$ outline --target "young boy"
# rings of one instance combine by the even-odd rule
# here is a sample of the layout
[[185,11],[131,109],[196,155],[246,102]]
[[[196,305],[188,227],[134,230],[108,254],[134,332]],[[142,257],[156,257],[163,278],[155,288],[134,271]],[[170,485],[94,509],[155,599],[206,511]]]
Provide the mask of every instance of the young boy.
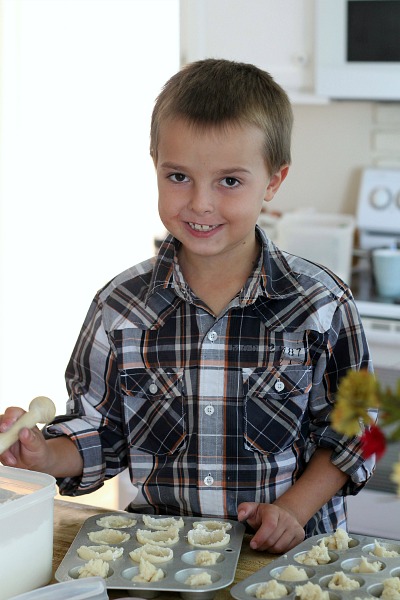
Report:
[[[263,203],[271,201],[289,171],[292,112],[287,96],[268,74],[253,66],[209,58],[185,67],[167,82],[155,104],[151,127],[151,151],[158,178],[160,216],[169,233],[157,256],[117,276],[97,294],[90,308],[65,374],[69,393],[66,416],[58,417],[42,434],[36,429],[21,431],[18,443],[0,457],[4,464],[48,472],[57,478],[61,494],[78,495],[98,489],[104,481],[127,467],[138,492],[129,507],[131,511],[233,518],[245,521],[255,531],[252,548],[284,553],[308,536],[346,526],[345,495],[357,493],[370,476],[374,465],[361,456],[359,440],[340,436],[330,428],[330,415],[340,378],[350,369],[369,367],[368,350],[360,319],[348,287],[325,268],[280,251],[256,225]],[[22,413],[21,409],[9,408],[0,421],[3,431]]]

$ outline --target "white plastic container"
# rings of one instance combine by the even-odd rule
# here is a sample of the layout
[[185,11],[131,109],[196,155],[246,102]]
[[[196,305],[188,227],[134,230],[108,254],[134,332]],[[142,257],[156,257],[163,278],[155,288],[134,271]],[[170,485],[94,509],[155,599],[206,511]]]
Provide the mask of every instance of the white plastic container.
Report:
[[0,600],[7,600],[11,597],[47,584],[52,576],[54,496],[56,492],[55,479],[47,474],[0,466]]
[[354,240],[355,220],[352,215],[300,211],[286,214],[277,222],[277,236],[276,243],[280,249],[327,267],[347,283],[350,283],[352,252]]
[[14,596],[9,600],[108,600],[109,596],[108,597],[105,580],[99,577],[91,577],[86,579],[74,580],[55,584],[16,596]]

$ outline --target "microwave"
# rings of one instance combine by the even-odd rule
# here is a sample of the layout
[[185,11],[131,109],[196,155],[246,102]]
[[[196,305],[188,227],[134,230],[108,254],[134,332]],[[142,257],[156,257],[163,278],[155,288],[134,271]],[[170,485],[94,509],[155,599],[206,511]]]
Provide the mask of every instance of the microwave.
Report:
[[315,0],[315,88],[318,95],[341,99],[386,100],[400,101],[400,0]]

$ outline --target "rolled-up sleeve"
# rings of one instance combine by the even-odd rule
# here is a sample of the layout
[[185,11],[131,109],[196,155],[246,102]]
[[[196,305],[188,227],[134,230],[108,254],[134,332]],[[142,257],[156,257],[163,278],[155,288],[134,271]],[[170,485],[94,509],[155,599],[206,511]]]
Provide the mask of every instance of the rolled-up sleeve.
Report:
[[119,386],[115,357],[103,320],[100,295],[97,295],[90,307],[66,370],[66,383],[69,396],[66,415],[57,417],[54,422],[46,427],[44,432],[46,437],[67,436],[75,443],[82,457],[83,463],[82,478],[66,478],[58,480],[60,493],[67,495],[78,495],[94,491],[103,485],[104,481],[122,471],[127,465],[127,457],[126,444],[123,432]]
[[[367,341],[356,305],[348,291],[343,297],[333,316],[331,326],[324,335],[323,341],[320,345],[321,350],[315,364],[312,388],[310,394],[310,435],[307,447],[306,454],[308,461],[317,447],[332,449],[331,462],[349,476],[349,480],[341,491],[342,494],[355,494],[359,492],[374,472],[375,462],[373,457],[367,460],[362,455],[360,438],[343,436],[332,429],[331,424],[331,415],[338,386],[342,377],[351,369],[355,370],[364,369],[372,370]],[[375,411],[371,411],[371,416],[376,416]]]

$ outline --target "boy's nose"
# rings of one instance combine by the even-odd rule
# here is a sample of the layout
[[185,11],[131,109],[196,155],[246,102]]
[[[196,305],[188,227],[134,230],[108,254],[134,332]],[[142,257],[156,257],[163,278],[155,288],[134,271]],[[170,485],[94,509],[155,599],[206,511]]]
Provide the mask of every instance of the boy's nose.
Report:
[[214,209],[214,205],[211,191],[207,190],[203,187],[197,187],[192,190],[192,192],[189,204],[191,210],[197,214],[203,214],[212,212]]

